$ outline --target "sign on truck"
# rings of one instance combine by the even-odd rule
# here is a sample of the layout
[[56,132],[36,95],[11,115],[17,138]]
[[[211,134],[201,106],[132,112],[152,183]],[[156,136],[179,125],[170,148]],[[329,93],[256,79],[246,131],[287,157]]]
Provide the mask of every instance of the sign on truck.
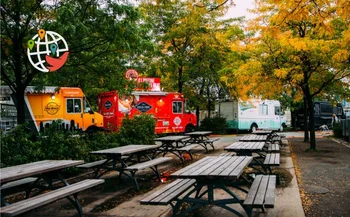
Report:
[[99,112],[104,116],[104,128],[114,131],[118,131],[119,127],[121,126],[123,117],[127,114],[131,117],[142,114],[148,114],[152,115],[156,121],[155,131],[157,134],[187,132],[192,130],[196,126],[197,120],[195,114],[185,110],[186,106],[185,99],[183,95],[179,93],[156,91],[135,91],[128,95],[119,95],[117,91],[110,91],[99,94],[98,100]]
[[238,131],[239,130],[248,130],[253,132],[259,129],[265,129],[278,130],[282,131],[285,126],[286,128],[286,118],[283,114],[280,102],[275,100],[249,99],[251,100],[245,101],[240,100],[236,101],[232,100],[228,101],[219,101],[215,106],[219,116],[226,118],[228,127],[229,129]]

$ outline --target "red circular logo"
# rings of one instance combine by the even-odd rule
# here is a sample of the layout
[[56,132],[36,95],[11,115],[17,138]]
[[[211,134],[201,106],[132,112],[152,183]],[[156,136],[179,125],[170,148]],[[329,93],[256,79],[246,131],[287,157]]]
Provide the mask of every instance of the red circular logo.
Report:
[[128,69],[125,74],[125,78],[130,79],[128,80],[134,79],[135,81],[138,77],[138,72],[134,69]]

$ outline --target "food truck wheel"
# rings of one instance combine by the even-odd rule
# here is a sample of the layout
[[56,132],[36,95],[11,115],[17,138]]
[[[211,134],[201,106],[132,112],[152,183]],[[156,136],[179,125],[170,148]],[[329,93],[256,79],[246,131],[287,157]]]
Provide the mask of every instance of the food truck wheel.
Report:
[[257,131],[258,127],[257,124],[253,123],[250,128],[250,131],[253,132]]

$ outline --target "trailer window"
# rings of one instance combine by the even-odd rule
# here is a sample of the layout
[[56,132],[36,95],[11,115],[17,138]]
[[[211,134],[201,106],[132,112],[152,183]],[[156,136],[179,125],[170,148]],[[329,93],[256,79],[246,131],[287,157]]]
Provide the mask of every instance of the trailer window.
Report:
[[173,107],[172,105],[173,110],[172,108],[174,114],[180,114],[184,112],[182,112],[183,108],[183,103],[180,101],[175,101],[177,102],[173,102]]
[[81,113],[81,99],[67,99],[67,113]]
[[259,111],[260,115],[268,115],[268,105],[263,104],[259,106]]

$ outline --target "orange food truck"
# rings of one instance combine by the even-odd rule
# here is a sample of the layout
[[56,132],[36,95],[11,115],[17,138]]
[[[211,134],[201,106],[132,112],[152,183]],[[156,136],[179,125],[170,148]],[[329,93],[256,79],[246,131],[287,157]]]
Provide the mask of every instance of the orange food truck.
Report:
[[155,84],[153,78],[138,78],[144,81],[149,81],[152,91],[135,91],[128,95],[119,95],[117,90],[101,93],[98,97],[98,102],[99,112],[104,116],[104,127],[109,130],[118,131],[118,129],[121,124],[123,117],[127,114],[131,117],[142,114],[152,114],[156,121],[155,133],[159,134],[168,133],[174,133],[187,132],[193,130],[198,122],[195,114],[186,110],[186,104],[184,96],[182,94],[173,92],[166,92],[160,91],[160,81],[158,77]]
[[45,126],[56,120],[62,120],[65,128],[70,130],[75,129],[75,130],[92,131],[103,130],[103,119],[102,115],[92,110],[83,92],[80,88],[72,87],[45,87],[42,91],[37,91],[32,87],[27,87],[25,91],[26,115],[26,119],[34,129],[38,132],[42,131]]

